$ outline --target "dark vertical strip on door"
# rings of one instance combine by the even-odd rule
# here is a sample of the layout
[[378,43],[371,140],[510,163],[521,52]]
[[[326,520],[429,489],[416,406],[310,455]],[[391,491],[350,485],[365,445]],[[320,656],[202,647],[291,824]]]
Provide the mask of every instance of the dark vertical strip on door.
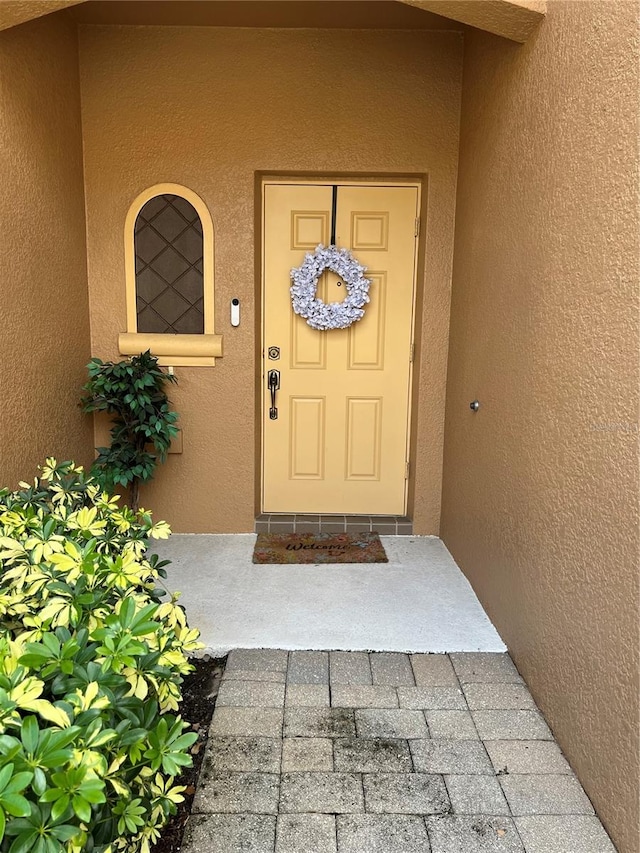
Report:
[[332,191],[332,200],[331,223],[331,230],[330,245],[335,245],[336,235],[337,206],[337,200],[338,186],[333,184]]

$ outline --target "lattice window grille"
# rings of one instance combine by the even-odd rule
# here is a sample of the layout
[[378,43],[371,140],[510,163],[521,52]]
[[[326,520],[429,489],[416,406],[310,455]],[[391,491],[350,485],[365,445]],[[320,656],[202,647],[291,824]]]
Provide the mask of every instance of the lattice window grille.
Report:
[[134,229],[137,331],[143,333],[203,334],[204,328],[203,243],[202,224],[194,207],[181,196],[164,194],[150,199],[139,212]]

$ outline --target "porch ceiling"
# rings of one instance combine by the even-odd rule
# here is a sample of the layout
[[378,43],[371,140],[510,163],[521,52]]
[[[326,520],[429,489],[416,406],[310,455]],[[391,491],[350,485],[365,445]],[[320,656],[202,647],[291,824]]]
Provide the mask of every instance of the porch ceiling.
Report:
[[71,14],[80,23],[99,24],[224,26],[243,27],[438,29],[452,29],[464,24],[479,28],[518,42],[525,42],[545,16],[546,0],[422,0],[343,0],[338,4],[324,0],[245,0],[241,3],[234,0],[127,0],[3,0],[0,4],[0,30],[9,28],[38,17],[70,7],[76,7]]
[[444,17],[391,0],[300,0],[208,0],[126,0],[89,0],[72,11],[75,21],[85,24],[151,25],[286,28],[423,29],[463,29],[460,25]]
[[546,13],[546,0],[480,0],[428,0],[399,0],[401,2],[431,13],[436,13],[445,17],[495,34],[517,42],[524,43],[543,19]]
[[1,0],[0,5],[0,30],[4,30],[28,21],[60,10],[84,2],[84,0]]

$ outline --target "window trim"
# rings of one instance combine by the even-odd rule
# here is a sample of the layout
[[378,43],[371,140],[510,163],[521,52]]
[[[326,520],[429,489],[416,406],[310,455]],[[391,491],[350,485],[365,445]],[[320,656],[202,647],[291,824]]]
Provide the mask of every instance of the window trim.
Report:
[[[216,357],[222,357],[222,335],[215,335],[214,312],[215,295],[214,282],[214,236],[213,223],[208,209],[201,197],[185,186],[172,183],[159,183],[147,188],[136,197],[130,206],[125,220],[124,233],[126,308],[127,332],[119,335],[118,345],[121,355],[133,355],[149,349],[158,356],[159,364],[166,366],[214,366]],[[180,196],[190,203],[196,211],[201,221],[203,237],[203,298],[204,334],[138,333],[137,326],[135,257],[135,225],[139,214],[145,204],[153,198],[166,194]]]

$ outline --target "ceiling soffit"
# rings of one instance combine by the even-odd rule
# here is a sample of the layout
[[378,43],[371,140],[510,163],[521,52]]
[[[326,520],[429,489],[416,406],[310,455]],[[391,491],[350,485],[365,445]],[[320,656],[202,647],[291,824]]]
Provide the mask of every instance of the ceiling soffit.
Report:
[[524,43],[534,31],[544,18],[546,11],[546,0],[399,0],[401,2],[430,13],[434,13],[473,27],[484,30],[517,42]]
[[83,2],[85,0],[1,0],[0,5],[0,30],[8,29],[31,20]]

